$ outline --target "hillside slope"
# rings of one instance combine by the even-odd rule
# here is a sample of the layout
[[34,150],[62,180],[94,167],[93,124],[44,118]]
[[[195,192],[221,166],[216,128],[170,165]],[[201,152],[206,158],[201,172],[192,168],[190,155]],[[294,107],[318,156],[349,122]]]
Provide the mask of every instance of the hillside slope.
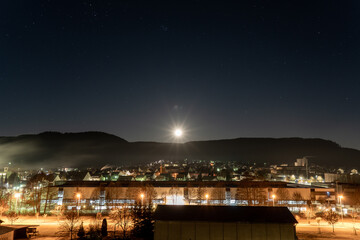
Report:
[[360,162],[360,151],[353,149],[344,148],[331,141],[320,139],[282,138],[243,138],[223,140],[201,141],[188,142],[183,144],[147,142],[129,142],[116,136],[100,132],[68,133],[47,132],[35,135],[23,135],[15,137],[0,137],[0,166],[6,166],[10,161],[13,166],[30,168],[47,167],[99,167],[106,164],[121,165],[129,165],[148,162],[161,159],[177,160],[186,158],[190,160],[194,159],[251,162],[274,164],[285,163],[292,164],[297,158],[305,156],[312,156],[313,161],[320,165],[338,167],[357,167]]

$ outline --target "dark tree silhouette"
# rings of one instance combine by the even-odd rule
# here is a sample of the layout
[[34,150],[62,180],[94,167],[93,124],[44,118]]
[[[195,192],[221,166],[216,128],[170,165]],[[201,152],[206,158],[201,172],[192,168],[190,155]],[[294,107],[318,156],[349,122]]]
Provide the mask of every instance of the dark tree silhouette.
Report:
[[85,236],[85,231],[83,226],[83,222],[81,222],[81,224],[79,228],[79,230],[77,234],[77,236],[81,239],[83,239]]
[[153,215],[154,211],[151,204],[141,205],[138,201],[134,206],[132,211],[134,227],[133,226],[132,233],[133,237],[138,238],[149,239],[149,240],[153,239],[154,220]]
[[104,218],[102,222],[101,231],[101,233],[102,237],[106,237],[108,235],[107,224],[107,220]]

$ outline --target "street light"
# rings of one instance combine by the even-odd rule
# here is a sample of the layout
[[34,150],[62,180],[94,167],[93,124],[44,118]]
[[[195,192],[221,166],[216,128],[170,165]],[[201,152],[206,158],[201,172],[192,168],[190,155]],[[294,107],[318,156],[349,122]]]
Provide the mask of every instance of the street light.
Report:
[[339,195],[341,196],[338,196],[341,209],[341,210],[342,224],[343,222],[343,209],[341,201],[342,201],[343,195]]
[[276,195],[274,193],[272,196],[273,204],[273,208],[275,205],[275,201]]
[[141,198],[141,205],[143,205],[144,194],[142,192],[140,196]]
[[18,200],[20,197],[20,192],[19,194],[18,192],[14,194],[14,198],[16,199],[15,210],[16,213],[17,211]]
[[207,193],[205,196],[207,204],[209,204],[209,200],[208,202],[209,195]]
[[79,206],[81,195],[80,193],[77,193],[76,196],[78,200],[77,201],[77,214],[79,218]]

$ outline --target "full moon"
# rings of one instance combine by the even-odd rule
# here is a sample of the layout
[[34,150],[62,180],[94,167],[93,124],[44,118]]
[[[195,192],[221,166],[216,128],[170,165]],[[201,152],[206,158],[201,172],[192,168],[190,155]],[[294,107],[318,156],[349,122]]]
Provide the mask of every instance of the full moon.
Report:
[[183,135],[183,131],[180,129],[175,129],[174,134],[176,137],[181,137]]

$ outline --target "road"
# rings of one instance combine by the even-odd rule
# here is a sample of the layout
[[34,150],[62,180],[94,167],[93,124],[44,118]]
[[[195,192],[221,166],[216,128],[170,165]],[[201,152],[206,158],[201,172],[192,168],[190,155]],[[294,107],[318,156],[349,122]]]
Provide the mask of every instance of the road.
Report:
[[[354,239],[360,240],[360,222],[353,222],[353,220],[349,218],[349,219],[345,218],[343,224],[341,221],[335,224],[335,233],[332,232],[332,226],[326,222],[322,220],[319,226],[313,218],[310,222],[310,224],[305,220],[300,220],[296,227],[297,233],[299,240],[305,240],[312,239],[310,240],[337,239],[351,240]],[[356,229],[358,235],[355,235],[354,226]]]

